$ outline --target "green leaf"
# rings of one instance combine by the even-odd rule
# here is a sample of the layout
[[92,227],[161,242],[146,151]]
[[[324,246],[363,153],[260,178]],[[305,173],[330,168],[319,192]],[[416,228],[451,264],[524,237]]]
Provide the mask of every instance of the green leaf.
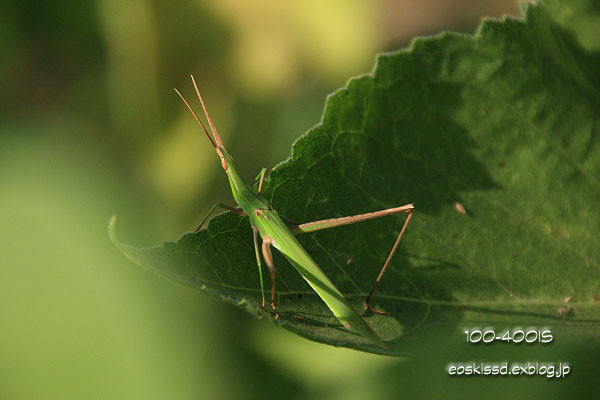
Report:
[[600,30],[600,3],[595,0],[571,0],[567,1],[561,0],[545,0],[544,2],[552,19],[569,34],[573,36],[578,45],[589,51],[596,51],[600,50],[600,41],[598,37]]
[[[283,257],[277,255],[279,322],[259,308],[261,299],[249,220],[227,212],[213,219],[206,230],[183,235],[177,242],[140,250],[120,243],[113,237],[120,249],[137,263],[171,279],[202,290],[309,339],[335,345],[395,355],[415,355],[446,338],[461,336],[463,326],[513,327],[520,324],[551,326],[555,335],[565,332],[572,336],[594,334],[600,324],[600,154],[599,85],[571,35],[553,23],[543,6],[528,6],[524,18],[485,19],[474,36],[449,33],[414,40],[408,50],[379,55],[373,74],[357,77],[328,98],[322,122],[295,142],[290,158],[273,169],[264,190],[267,197],[283,217],[300,222],[357,214],[414,202],[417,212],[396,255],[371,304],[392,313],[392,317],[366,314],[366,319],[390,346],[388,352],[373,348],[362,338],[345,331],[322,302]],[[391,247],[406,216],[395,216],[301,236],[303,245],[358,310],[361,306]],[[466,209],[466,215],[455,210],[457,201]],[[574,301],[562,304],[571,295]]]

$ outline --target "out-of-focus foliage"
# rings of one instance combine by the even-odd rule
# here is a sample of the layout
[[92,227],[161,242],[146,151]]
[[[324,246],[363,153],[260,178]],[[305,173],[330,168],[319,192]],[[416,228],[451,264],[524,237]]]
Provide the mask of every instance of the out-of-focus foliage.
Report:
[[[420,365],[312,343],[265,323],[254,321],[242,312],[141,270],[123,257],[106,238],[105,221],[115,212],[119,215],[121,239],[141,245],[172,239],[192,228],[215,201],[229,201],[230,195],[217,161],[172,90],[175,85],[189,95],[189,73],[195,73],[222,134],[249,180],[264,166],[271,167],[288,156],[293,140],[319,121],[326,94],[343,85],[348,77],[370,70],[376,53],[402,47],[413,35],[451,28],[472,33],[480,16],[514,12],[513,0],[370,1],[334,3],[319,9],[322,15],[313,16],[308,8],[270,8],[270,2],[256,1],[257,7],[243,9],[246,16],[264,30],[287,38],[270,43],[266,55],[289,67],[273,85],[267,70],[255,75],[255,68],[269,68],[269,59],[254,60],[249,67],[242,62],[244,39],[241,19],[216,1],[94,1],[26,2],[0,1],[0,216],[3,222],[0,240],[0,398],[250,398],[331,397],[376,393],[392,398],[423,387],[441,394],[448,385],[441,370],[425,370],[409,382],[400,379],[400,369],[421,370]],[[563,387],[576,397],[574,387],[585,374],[584,362]],[[361,42],[360,46],[325,47],[344,37]],[[493,384],[530,386],[530,380],[498,380]],[[321,65],[317,51],[339,56]],[[312,49],[316,34],[337,40],[324,40]],[[575,362],[577,358],[564,350],[561,357]],[[365,35],[364,41],[348,30]]]
[[598,40],[598,35],[600,31],[600,3],[594,0],[575,0],[571,1],[553,0],[545,0],[544,3],[548,8],[556,24],[562,27],[568,32],[572,34],[581,47],[588,51],[597,53],[600,49],[600,40]]
[[369,60],[379,46],[380,39],[376,25],[376,14],[378,9],[367,2],[338,0],[325,2],[318,0],[311,0],[300,2],[284,2],[265,0],[213,0],[209,3],[224,18],[234,21],[235,35],[231,64],[234,69],[232,74],[246,91],[248,96],[259,96],[269,93],[285,91],[292,84],[297,85],[303,71],[310,71],[315,78],[336,79],[341,76],[348,76],[359,68],[366,69],[365,60]]

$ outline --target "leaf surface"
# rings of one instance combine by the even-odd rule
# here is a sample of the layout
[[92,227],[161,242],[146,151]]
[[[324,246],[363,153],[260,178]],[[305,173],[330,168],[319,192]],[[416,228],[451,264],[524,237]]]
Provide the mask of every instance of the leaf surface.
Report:
[[[474,36],[451,33],[413,40],[409,49],[380,55],[372,73],[352,79],[328,98],[321,123],[294,142],[291,157],[271,170],[264,194],[283,217],[300,222],[358,214],[414,202],[417,211],[402,243],[371,304],[392,313],[392,317],[365,314],[365,318],[390,346],[389,350],[378,349],[344,329],[291,265],[279,254],[274,255],[279,274],[277,294],[281,320],[260,309],[261,297],[249,220],[227,212],[212,219],[207,229],[152,248],[137,249],[114,239],[114,220],[108,229],[119,248],[137,263],[168,278],[202,290],[312,340],[373,352],[413,356],[446,338],[459,335],[463,326],[489,326],[542,325],[584,336],[594,334],[600,324],[600,119],[600,88],[585,52],[570,32],[553,23],[543,6],[527,6],[523,18],[485,19]],[[360,310],[406,216],[394,216],[301,236],[301,242],[346,297]],[[565,306],[562,300],[571,295],[574,300]]]

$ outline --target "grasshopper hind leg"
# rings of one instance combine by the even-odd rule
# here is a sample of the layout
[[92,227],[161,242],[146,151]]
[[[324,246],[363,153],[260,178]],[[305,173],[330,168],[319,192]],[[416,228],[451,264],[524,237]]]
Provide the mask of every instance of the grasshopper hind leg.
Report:
[[370,311],[377,314],[384,315],[391,315],[391,313],[378,310],[370,306],[369,303],[371,298],[378,286],[383,276],[395,253],[399,245],[401,240],[404,235],[408,225],[414,214],[414,207],[410,209],[410,210],[406,220],[387,259],[386,260],[375,282],[365,301],[364,306],[365,311]]

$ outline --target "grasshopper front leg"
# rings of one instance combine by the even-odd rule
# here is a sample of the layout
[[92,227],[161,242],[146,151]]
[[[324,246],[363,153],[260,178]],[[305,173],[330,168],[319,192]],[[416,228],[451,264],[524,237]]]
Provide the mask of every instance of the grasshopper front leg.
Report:
[[245,211],[235,207],[219,202],[215,203],[194,231],[194,232],[198,232],[207,220],[217,207],[220,207],[235,213],[241,216],[246,216],[247,214]]

